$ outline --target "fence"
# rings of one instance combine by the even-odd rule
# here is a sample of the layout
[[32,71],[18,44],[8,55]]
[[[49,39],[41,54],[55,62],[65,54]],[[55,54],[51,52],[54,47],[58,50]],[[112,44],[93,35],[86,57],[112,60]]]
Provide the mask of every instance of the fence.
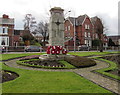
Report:
[[[86,47],[88,48],[82,48],[81,50],[81,47],[77,46],[75,48],[72,46],[66,46],[64,47],[68,50],[66,51],[75,51],[73,50],[78,51],[99,51],[99,47],[94,47],[90,48]],[[4,52],[25,52],[25,46],[16,46],[18,47],[12,46],[6,46]],[[116,50],[114,51],[120,51],[120,46],[116,47],[103,47],[103,50],[106,51],[112,50],[112,51]],[[47,48],[47,46],[43,46],[41,52],[46,52]]]
[[24,52],[25,50],[25,46],[16,46],[18,47],[14,46],[4,46],[5,50],[4,48],[4,52]]

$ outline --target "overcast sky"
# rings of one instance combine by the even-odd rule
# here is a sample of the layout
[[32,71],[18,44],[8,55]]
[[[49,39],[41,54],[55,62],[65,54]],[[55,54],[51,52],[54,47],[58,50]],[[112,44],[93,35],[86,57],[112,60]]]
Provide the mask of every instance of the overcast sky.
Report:
[[[15,18],[15,29],[23,29],[23,21],[25,14],[31,14],[35,17],[37,22],[47,20],[49,19],[49,12],[50,8],[55,7],[60,7],[64,9],[65,11],[66,16],[73,16],[77,17],[77,16],[86,14],[90,17],[96,16],[101,17],[104,23],[105,27],[107,27],[108,31],[105,33],[108,35],[118,35],[118,4],[119,0],[0,0],[0,17],[4,14],[8,14],[11,18]],[[70,9],[71,11],[71,13],[66,14]]]

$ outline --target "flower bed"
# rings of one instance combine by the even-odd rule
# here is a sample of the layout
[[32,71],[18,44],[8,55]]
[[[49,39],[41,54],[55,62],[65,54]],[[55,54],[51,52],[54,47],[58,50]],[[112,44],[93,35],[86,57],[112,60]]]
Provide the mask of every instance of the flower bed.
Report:
[[19,75],[13,72],[5,70],[0,70],[0,74],[2,78],[2,80],[0,82],[1,83],[5,82],[16,79],[18,76],[19,78]]
[[81,67],[87,67],[96,65],[96,62],[94,60],[87,58],[78,56],[74,56],[72,57],[65,57],[65,61],[66,61],[71,64],[78,68]]
[[87,67],[96,65],[95,61],[94,61],[91,59],[83,57],[77,56],[70,56],[72,55],[68,56],[65,56],[64,59],[60,60],[55,59],[53,60],[54,59],[50,60],[52,59],[47,59],[43,60],[39,59],[39,56],[37,56],[33,55],[35,56],[30,56],[22,58],[18,61],[17,62],[17,63],[22,65],[34,67],[43,68],[52,68],[56,69],[60,68],[61,69],[62,68],[63,69],[78,68],[83,67]]

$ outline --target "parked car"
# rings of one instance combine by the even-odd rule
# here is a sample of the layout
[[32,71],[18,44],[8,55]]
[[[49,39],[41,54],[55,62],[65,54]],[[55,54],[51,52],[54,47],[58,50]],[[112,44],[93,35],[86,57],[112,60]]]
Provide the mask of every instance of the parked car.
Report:
[[0,53],[1,53],[5,52],[5,47],[4,46],[0,46]]
[[39,52],[43,49],[41,47],[37,46],[26,46],[25,49],[26,52]]
[[79,50],[82,51],[90,51],[91,49],[91,48],[85,45],[81,45],[80,47],[79,45]]

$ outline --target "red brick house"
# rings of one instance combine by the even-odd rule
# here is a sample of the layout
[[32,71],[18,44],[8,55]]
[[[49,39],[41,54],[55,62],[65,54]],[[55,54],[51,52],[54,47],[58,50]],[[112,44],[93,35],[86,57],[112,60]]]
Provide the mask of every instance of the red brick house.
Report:
[[84,45],[91,46],[92,40],[93,29],[93,25],[90,18],[86,15],[82,15],[76,18],[70,17],[65,20],[65,36],[69,36],[69,35],[73,37],[73,39],[72,39],[64,44],[68,46],[73,46],[73,44],[74,40],[73,42],[74,37],[74,24],[75,26],[75,30],[76,44],[77,46],[82,45]]
[[[73,38],[72,39],[66,42],[65,43],[66,46],[73,46],[74,44],[74,29],[75,31],[76,45],[77,46],[83,45],[90,46],[91,48],[92,44],[92,40],[97,39],[98,39],[98,32],[97,34],[95,29],[97,26],[95,25],[99,24],[103,29],[103,26],[101,22],[100,23],[96,17],[91,18],[85,14],[86,15],[82,15],[76,18],[72,17],[68,17],[65,21],[64,28],[65,26],[65,36],[69,36]],[[101,35],[101,39],[106,46],[108,41],[108,40],[107,36],[103,35],[103,32]],[[74,28],[75,26],[75,29]]]
[[[104,33],[103,29],[104,27],[102,23],[101,19],[96,16],[94,17],[92,17],[91,20],[93,24],[93,40],[96,39],[101,39],[101,40],[103,44],[103,46],[107,47],[108,45],[108,38]],[[101,34],[100,32],[101,30]]]
[[108,47],[108,43],[109,39],[104,33],[102,36],[103,45],[104,47]]
[[13,46],[13,42],[14,38],[13,40],[14,32],[14,18],[9,18],[9,16],[5,14],[3,14],[3,15],[0,19],[0,46]]

